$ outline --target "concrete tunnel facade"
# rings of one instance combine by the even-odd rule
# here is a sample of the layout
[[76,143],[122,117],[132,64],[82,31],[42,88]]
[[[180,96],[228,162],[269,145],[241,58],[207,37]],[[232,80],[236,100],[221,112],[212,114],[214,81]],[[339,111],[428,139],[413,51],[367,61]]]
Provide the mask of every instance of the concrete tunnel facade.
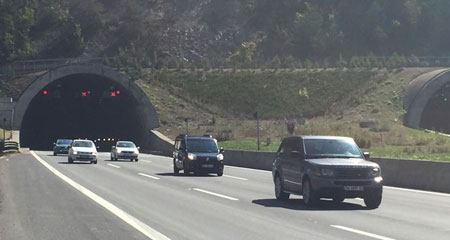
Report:
[[111,68],[96,64],[72,64],[50,70],[33,81],[20,96],[14,107],[12,128],[20,131],[20,146],[38,149],[49,149],[56,138],[80,138],[97,139],[132,140],[142,147],[147,149],[151,148],[151,130],[159,126],[157,113],[152,103],[140,87],[125,75]]
[[406,126],[419,129],[428,129],[446,133],[450,133],[450,69],[439,69],[423,74],[411,81],[407,87],[403,100],[403,107],[407,112],[404,119],[404,122]]

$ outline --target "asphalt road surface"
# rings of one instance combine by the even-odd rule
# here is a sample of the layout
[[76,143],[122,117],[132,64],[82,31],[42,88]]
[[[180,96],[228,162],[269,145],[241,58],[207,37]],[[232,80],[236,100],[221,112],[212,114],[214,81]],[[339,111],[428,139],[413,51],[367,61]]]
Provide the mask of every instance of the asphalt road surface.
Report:
[[109,162],[109,153],[100,153],[98,165],[83,163],[67,164],[67,156],[52,156],[51,152],[36,152],[0,157],[0,240],[43,239],[319,239],[450,239],[450,194],[445,194],[385,187],[382,205],[376,210],[368,210],[361,199],[348,199],[339,205],[323,199],[319,208],[310,208],[303,205],[301,197],[293,196],[287,201],[278,201],[274,198],[271,172],[226,166],[224,176],[218,177],[214,175],[198,176],[173,175],[171,158],[142,154],[139,162],[119,161]]

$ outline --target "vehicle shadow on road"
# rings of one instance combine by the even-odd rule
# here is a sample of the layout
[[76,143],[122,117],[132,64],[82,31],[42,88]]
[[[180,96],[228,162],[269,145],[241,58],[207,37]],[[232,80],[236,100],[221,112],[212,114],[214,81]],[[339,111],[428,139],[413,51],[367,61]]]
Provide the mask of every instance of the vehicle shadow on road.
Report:
[[259,199],[255,200],[252,200],[252,203],[266,207],[284,208],[293,210],[312,211],[327,211],[334,210],[332,211],[349,210],[369,210],[369,209],[361,205],[345,202],[339,203],[335,203],[330,200],[321,200],[316,207],[312,207],[306,206],[303,201],[303,199],[290,199],[285,201],[281,201],[276,199]]
[[58,164],[66,164],[70,165],[75,164],[92,164],[89,162],[78,162],[68,163],[67,161],[65,162],[58,162]]
[[111,160],[108,159],[103,161],[108,162],[134,162],[134,159],[133,161],[125,159],[121,160],[113,160],[115,161]]
[[182,177],[214,177],[217,175],[211,174],[205,174],[207,173],[203,174],[193,174],[185,175],[182,173],[177,174],[173,173],[157,173],[155,174],[161,176],[165,176]]

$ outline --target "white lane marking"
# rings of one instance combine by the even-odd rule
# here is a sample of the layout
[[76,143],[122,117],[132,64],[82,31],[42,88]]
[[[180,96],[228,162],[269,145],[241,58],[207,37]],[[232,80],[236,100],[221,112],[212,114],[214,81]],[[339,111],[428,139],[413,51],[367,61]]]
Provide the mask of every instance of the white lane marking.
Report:
[[222,175],[225,177],[236,179],[246,181],[249,179],[234,176],[228,175]]
[[154,239],[169,240],[170,238],[157,231],[136,218],[127,213],[111,203],[96,194],[64,175],[38,156],[33,150],[29,152],[44,166],[48,169],[54,174],[73,187],[98,204],[106,209],[137,230],[149,238]]
[[109,166],[116,168],[120,168],[122,167],[112,164],[106,164]]
[[296,182],[284,179],[284,181],[292,184],[299,185],[303,185],[300,183]]
[[6,161],[9,161],[9,159],[6,159]]
[[362,235],[373,238],[383,240],[394,240],[394,239],[378,235],[362,231],[359,230],[346,227],[337,225],[329,225],[332,227],[347,231]]
[[143,162],[151,163],[153,161],[145,160],[140,160]]
[[157,180],[161,179],[160,178],[153,176],[142,173],[138,173],[138,175],[139,175],[153,179]]
[[385,188],[395,190],[411,192],[418,193],[428,194],[440,196],[450,197],[450,194],[444,193],[435,192],[420,190],[409,189],[405,188],[393,187],[387,186],[383,186],[383,188]]
[[0,159],[3,159],[5,157],[0,157]]
[[232,166],[226,165],[226,168],[231,168],[245,170],[258,172],[267,173],[271,173],[271,171],[267,170],[254,169],[241,167]]
[[240,199],[235,198],[220,194],[216,193],[201,189],[195,188],[192,189],[192,190],[208,194],[219,197],[234,201],[238,201]]

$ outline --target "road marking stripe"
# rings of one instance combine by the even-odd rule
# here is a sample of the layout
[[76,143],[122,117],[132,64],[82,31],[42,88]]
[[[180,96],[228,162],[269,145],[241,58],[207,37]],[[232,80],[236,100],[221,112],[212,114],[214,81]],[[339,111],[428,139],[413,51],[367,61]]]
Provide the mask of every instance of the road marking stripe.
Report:
[[359,230],[346,227],[337,225],[329,225],[332,227],[347,231],[362,235],[373,238],[383,240],[394,240],[394,239],[378,235],[362,231]]
[[153,161],[145,160],[140,160],[143,162],[151,163]]
[[44,166],[48,169],[54,174],[73,187],[88,197],[92,200],[112,213],[131,226],[146,236],[151,239],[158,240],[169,240],[170,238],[157,231],[136,218],[127,213],[106,200],[74,181],[63,174],[57,170],[49,164],[40,158],[33,150],[29,152]]
[[138,175],[139,175],[150,178],[157,180],[161,179],[160,178],[153,176],[142,173],[138,173]]
[[234,176],[228,175],[222,175],[225,177],[236,179],[246,181],[249,179]]
[[6,161],[9,161],[9,159],[6,159]]
[[112,164],[106,164],[112,167],[119,168],[120,168],[122,167]]
[[226,165],[226,168],[232,168],[244,170],[259,172],[266,173],[271,173],[271,171],[267,170],[253,169],[251,168],[239,167]]
[[216,193],[201,189],[195,188],[192,189],[199,192],[201,192],[215,196],[223,198],[234,201],[238,201],[240,199],[235,198],[220,194]]
[[421,193],[434,195],[441,196],[450,197],[450,194],[444,193],[435,192],[420,190],[411,189],[395,187],[385,186],[382,187],[385,188],[395,190],[411,192],[417,193]]
[[302,185],[302,184],[297,182],[284,179],[284,181],[292,184],[298,185]]

